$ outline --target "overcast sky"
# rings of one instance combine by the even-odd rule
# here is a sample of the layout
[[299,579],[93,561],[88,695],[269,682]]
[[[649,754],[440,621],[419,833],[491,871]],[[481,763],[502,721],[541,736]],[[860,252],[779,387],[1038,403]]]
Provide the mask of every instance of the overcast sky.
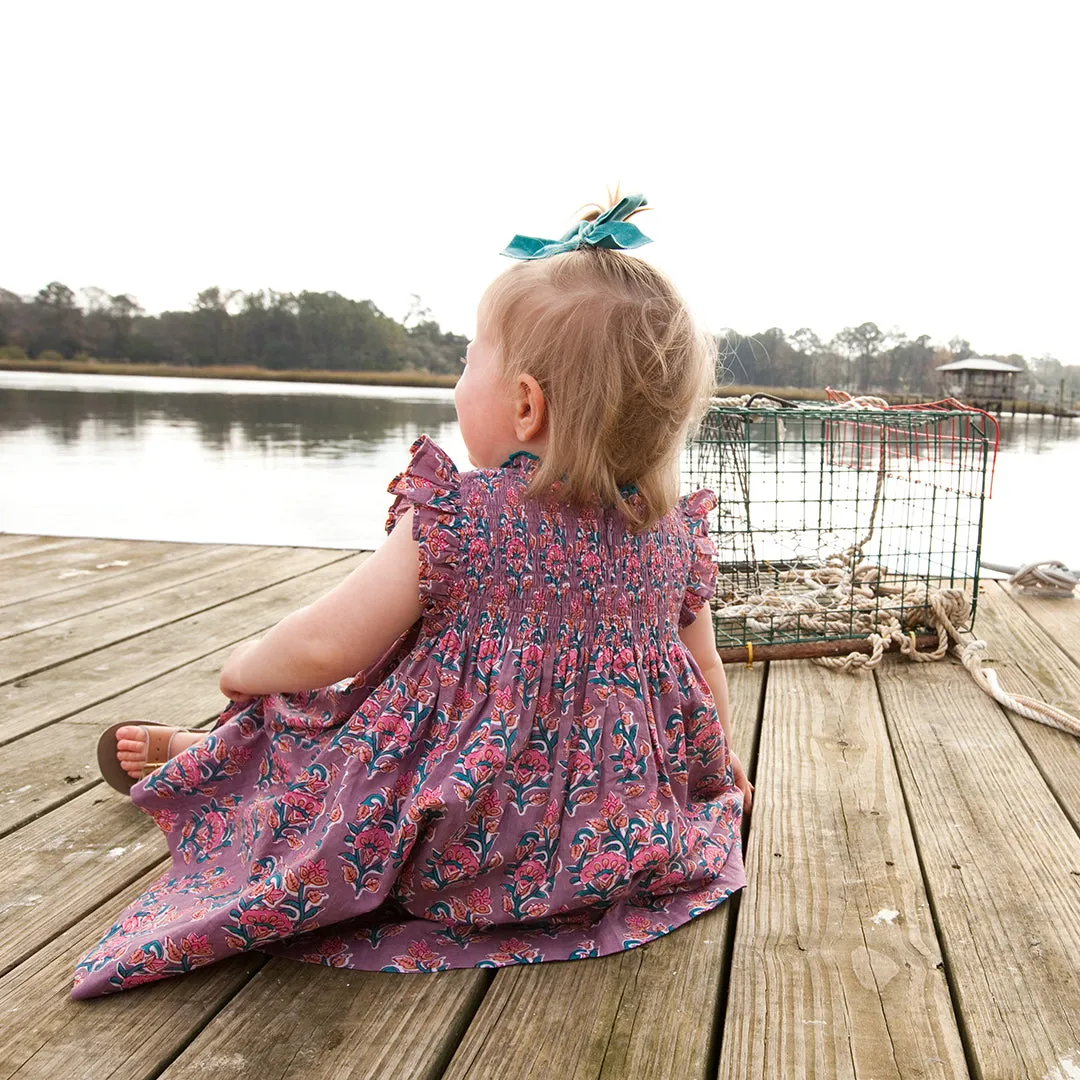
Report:
[[865,320],[943,341],[963,335],[981,352],[1049,354],[1080,364],[1078,158],[1080,6],[1073,0],[856,2],[563,3],[206,3],[64,3],[3,4],[0,14],[5,99],[0,286],[27,295],[51,280],[133,294],[149,312],[187,307],[204,287],[332,290],[374,302],[399,319],[416,292],[444,327],[471,334],[476,301],[489,280],[508,264],[497,254],[515,232],[558,237],[581,204],[602,198],[606,184],[644,192],[656,209],[636,220],[656,242],[641,253],[668,271],[712,329],[814,328],[824,337]]

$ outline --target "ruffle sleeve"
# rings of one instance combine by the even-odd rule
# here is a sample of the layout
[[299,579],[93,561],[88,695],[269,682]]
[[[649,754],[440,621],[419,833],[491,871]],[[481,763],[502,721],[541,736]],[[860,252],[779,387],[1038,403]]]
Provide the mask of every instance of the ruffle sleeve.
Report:
[[689,577],[680,613],[680,627],[685,627],[695,620],[700,610],[715,596],[717,573],[717,551],[709,535],[709,516],[719,503],[714,493],[708,489],[702,489],[680,499],[678,507],[688,529],[693,549],[693,554]]
[[413,509],[412,532],[419,545],[419,578],[420,596],[426,615],[438,611],[457,594],[459,541],[460,473],[450,457],[427,436],[423,434],[411,445],[411,462],[389,485],[388,492],[396,497],[390,508],[386,529],[389,534],[408,509]]

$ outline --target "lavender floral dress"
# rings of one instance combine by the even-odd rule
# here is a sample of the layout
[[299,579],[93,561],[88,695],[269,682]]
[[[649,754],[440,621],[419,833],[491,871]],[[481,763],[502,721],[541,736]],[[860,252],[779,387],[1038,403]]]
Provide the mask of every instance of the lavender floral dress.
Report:
[[745,883],[740,842],[741,796],[733,781],[725,738],[704,680],[677,635],[712,593],[715,572],[704,520],[716,501],[707,490],[688,497],[651,530],[631,535],[616,511],[537,501],[524,495],[536,459],[521,453],[501,468],[459,473],[445,453],[424,436],[413,445],[411,465],[393,481],[390,526],[411,506],[419,548],[423,619],[374,671],[317,691],[260,697],[244,708],[230,705],[207,740],[173,759],[132,789],[132,800],[158,823],[169,844],[173,865],[131,905],[77,967],[73,997],[92,997],[192,970],[239,951],[257,949],[335,967],[411,973],[592,957],[628,949],[662,935],[716,906]]

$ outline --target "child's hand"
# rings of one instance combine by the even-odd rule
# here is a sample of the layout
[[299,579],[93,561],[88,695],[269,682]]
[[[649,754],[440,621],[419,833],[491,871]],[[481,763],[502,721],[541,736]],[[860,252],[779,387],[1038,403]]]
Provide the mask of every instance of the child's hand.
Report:
[[748,779],[740,760],[732,750],[729,757],[732,768],[735,782],[743,794],[743,812],[744,818],[748,818],[751,810],[753,791],[753,786]]
[[222,669],[219,685],[221,692],[232,701],[240,705],[245,705],[252,700],[252,696],[244,691],[240,671],[244,658],[258,645],[257,641],[243,642],[233,650]]

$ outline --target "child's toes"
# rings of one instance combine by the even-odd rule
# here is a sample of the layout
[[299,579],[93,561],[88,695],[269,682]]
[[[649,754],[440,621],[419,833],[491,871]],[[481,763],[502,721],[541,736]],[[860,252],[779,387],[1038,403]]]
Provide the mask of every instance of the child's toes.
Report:
[[117,756],[122,769],[133,778],[139,778],[146,763],[148,740],[145,730],[138,726],[126,726],[119,729],[116,734],[117,742]]

